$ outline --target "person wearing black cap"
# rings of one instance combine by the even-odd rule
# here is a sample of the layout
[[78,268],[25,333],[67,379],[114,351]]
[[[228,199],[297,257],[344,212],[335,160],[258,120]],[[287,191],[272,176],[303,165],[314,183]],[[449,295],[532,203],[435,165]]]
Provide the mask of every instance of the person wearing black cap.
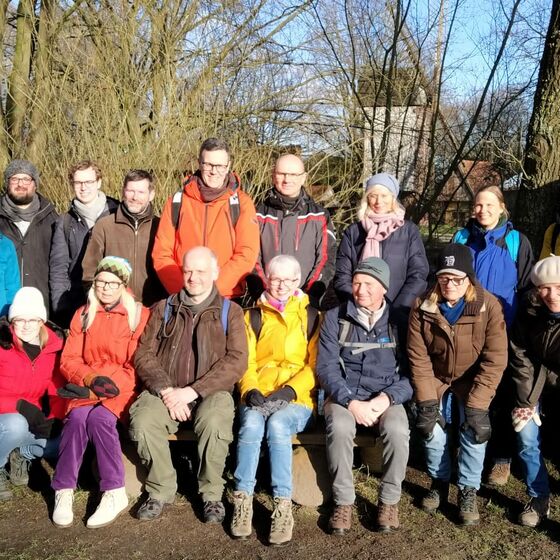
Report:
[[400,500],[402,483],[405,477],[409,451],[409,424],[403,404],[413,396],[410,380],[399,371],[399,353],[395,326],[389,322],[389,306],[385,296],[391,284],[389,266],[379,257],[370,257],[361,261],[354,271],[352,285],[352,299],[327,312],[321,328],[316,373],[326,396],[325,411],[328,465],[333,481],[333,497],[335,505],[329,524],[332,534],[343,534],[351,528],[352,507],[355,499],[352,471],[354,438],[357,426],[373,429],[383,440],[383,472],[379,494],[377,524],[380,531],[387,532],[399,527],[398,504]]
[[483,289],[476,279],[470,250],[465,245],[451,244],[443,249],[439,256],[435,285],[426,296],[417,300],[411,313],[408,336],[408,354],[417,407],[416,429],[423,438],[428,471],[432,479],[431,489],[422,502],[423,509],[431,513],[436,511],[447,499],[452,468],[449,450],[449,440],[453,432],[451,425],[458,419],[460,423],[458,467],[459,517],[462,525],[472,525],[479,522],[476,495],[480,485],[486,447],[491,431],[488,410],[507,363],[507,342],[506,327],[501,305],[495,296]]

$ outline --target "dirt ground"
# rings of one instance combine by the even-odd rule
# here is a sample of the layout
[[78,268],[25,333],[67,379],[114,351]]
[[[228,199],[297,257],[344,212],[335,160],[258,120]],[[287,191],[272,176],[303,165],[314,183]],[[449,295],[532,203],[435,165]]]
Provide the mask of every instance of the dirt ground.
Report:
[[[358,496],[351,533],[343,537],[333,537],[326,532],[329,508],[321,507],[317,509],[294,506],[295,526],[293,542],[283,548],[272,548],[266,545],[272,503],[265,492],[258,493],[255,502],[253,537],[245,541],[237,541],[229,538],[227,526],[204,525],[200,517],[200,505],[192,489],[192,480],[184,480],[180,489],[183,493],[172,506],[168,507],[160,519],[150,522],[140,522],[133,517],[135,506],[109,527],[96,530],[86,530],[85,519],[94,509],[99,497],[95,491],[81,490],[76,493],[74,526],[67,529],[57,529],[49,522],[53,497],[48,485],[48,472],[34,466],[30,487],[16,489],[15,499],[0,503],[0,559],[20,560],[159,559],[165,560],[226,559],[372,559],[380,560],[477,559],[523,560],[560,558],[560,501],[554,500],[550,519],[537,530],[526,529],[514,523],[525,498],[523,484],[514,478],[501,490],[484,487],[480,493],[479,504],[482,520],[478,527],[463,528],[457,527],[456,488],[451,492],[451,504],[443,512],[432,516],[424,513],[417,506],[428,483],[428,477],[416,468],[409,468],[400,508],[402,528],[397,532],[382,535],[374,531],[378,480],[361,469],[356,470],[356,485]],[[553,471],[553,493],[558,494],[558,473]]]

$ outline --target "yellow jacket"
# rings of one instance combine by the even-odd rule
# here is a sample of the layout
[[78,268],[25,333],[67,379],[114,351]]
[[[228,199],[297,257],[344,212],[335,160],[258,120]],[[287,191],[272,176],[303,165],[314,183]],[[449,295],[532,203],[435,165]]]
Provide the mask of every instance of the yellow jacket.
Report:
[[307,307],[309,300],[307,295],[299,291],[291,297],[282,313],[269,304],[263,295],[257,304],[261,310],[262,326],[258,342],[250,324],[249,312],[245,312],[245,321],[249,351],[248,368],[239,383],[242,400],[251,389],[259,389],[265,396],[288,384],[295,392],[297,396],[294,403],[312,408],[316,407],[316,391],[317,383],[315,373],[319,327],[315,332],[308,344],[307,337]]

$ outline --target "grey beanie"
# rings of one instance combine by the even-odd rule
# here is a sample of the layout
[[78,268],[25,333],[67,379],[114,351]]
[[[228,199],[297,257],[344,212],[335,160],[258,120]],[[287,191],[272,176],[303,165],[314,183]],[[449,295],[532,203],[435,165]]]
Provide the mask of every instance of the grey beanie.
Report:
[[14,175],[21,173],[26,174],[32,177],[35,183],[36,188],[39,188],[39,172],[33,163],[26,160],[15,159],[17,160],[12,160],[6,168],[4,174],[4,187],[7,188],[9,179]]
[[367,181],[364,188],[366,193],[370,189],[377,185],[382,186],[386,188],[392,193],[395,198],[397,198],[400,190],[399,182],[394,176],[388,173],[379,173],[370,177]]
[[374,278],[380,282],[387,291],[389,289],[390,277],[390,270],[388,264],[382,259],[378,257],[369,257],[358,263],[352,274],[365,274]]

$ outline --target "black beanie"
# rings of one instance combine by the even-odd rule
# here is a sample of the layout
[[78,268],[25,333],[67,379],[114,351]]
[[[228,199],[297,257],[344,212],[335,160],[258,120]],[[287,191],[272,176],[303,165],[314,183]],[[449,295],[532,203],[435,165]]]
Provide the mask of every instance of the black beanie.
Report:
[[445,246],[440,253],[438,257],[438,263],[436,271],[436,275],[447,273],[459,275],[466,275],[473,281],[476,277],[473,265],[473,260],[471,251],[466,245],[452,243]]

